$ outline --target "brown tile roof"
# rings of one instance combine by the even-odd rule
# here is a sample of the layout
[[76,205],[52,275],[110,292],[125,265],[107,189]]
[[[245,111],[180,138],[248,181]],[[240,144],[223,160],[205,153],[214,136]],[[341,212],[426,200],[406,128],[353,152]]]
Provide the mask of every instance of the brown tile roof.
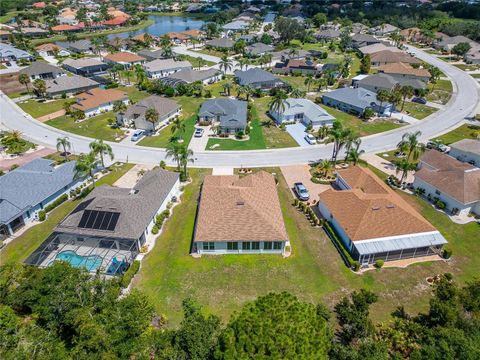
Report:
[[122,91],[114,89],[109,89],[95,88],[76,95],[77,101],[78,102],[71,107],[84,111],[87,111],[108,103],[112,103],[119,100],[124,100],[129,98],[126,93]]
[[430,77],[430,74],[428,70],[422,68],[414,69],[410,64],[399,62],[401,63],[392,63],[383,65],[378,68],[379,71],[388,74],[403,74],[416,76],[421,77]]
[[210,241],[214,242],[233,241],[287,241],[288,237],[284,223],[274,177],[267,172],[262,171],[242,178],[236,175],[228,176],[206,176],[203,184],[197,219],[194,242]]
[[131,63],[136,62],[143,61],[146,59],[145,58],[135,54],[127,52],[118,52],[116,53],[112,53],[105,56],[104,58],[113,62],[120,62]]
[[396,63],[400,62],[407,63],[421,63],[419,60],[407,54],[399,52],[393,52],[389,50],[385,50],[370,54],[371,61],[372,63],[376,62],[381,63]]
[[429,150],[420,157],[421,168],[416,172],[415,177],[427,183],[463,204],[468,204],[473,202],[480,201],[480,169],[469,164],[461,162],[450,156],[435,150]]
[[352,241],[358,241],[386,237],[436,231],[434,227],[429,223],[415,210],[368,169],[355,166],[337,172],[339,176],[347,182],[351,189],[347,190],[336,190],[330,189],[320,194],[320,201],[325,204],[333,216]]
[[39,51],[52,51],[56,49],[59,49],[59,46],[53,43],[47,43],[43,44],[36,46],[36,50]]

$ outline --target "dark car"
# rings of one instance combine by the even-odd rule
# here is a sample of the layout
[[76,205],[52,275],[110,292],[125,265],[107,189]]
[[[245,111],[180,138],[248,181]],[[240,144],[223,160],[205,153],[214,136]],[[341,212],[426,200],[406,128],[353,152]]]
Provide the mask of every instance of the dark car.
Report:
[[294,188],[295,192],[300,200],[305,201],[309,200],[309,194],[307,188],[300,182],[298,182],[294,184]]
[[424,104],[428,103],[426,102],[428,101],[424,98],[418,97],[414,97],[411,101],[415,103]]

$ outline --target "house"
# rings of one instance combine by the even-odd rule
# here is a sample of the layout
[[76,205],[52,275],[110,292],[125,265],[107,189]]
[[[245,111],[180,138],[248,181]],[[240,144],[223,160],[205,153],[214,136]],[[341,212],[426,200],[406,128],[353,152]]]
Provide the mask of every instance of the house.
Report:
[[[424,189],[424,195],[433,200],[437,198],[445,204],[445,208],[454,214],[467,215],[471,212],[480,215],[480,168],[467,163],[462,162],[449,155],[440,152],[436,150],[429,150],[420,157],[418,169],[415,173],[414,188]],[[478,143],[475,147],[478,149]]]
[[[177,117],[180,113],[182,107],[174,100],[154,95],[153,95],[139,101],[138,103],[130,105],[124,113],[117,113],[117,123],[121,126],[130,127],[128,126],[133,126],[137,129],[150,130],[156,130],[173,118]],[[153,124],[145,119],[145,113],[150,107],[156,110],[158,114],[158,120]]]
[[241,32],[245,30],[250,26],[249,22],[238,20],[226,24],[223,26],[223,30],[227,33],[234,32]]
[[255,57],[262,56],[268,53],[272,53],[274,49],[274,47],[270,45],[268,45],[261,43],[256,43],[246,47],[245,52],[246,55],[251,57]]
[[148,49],[143,49],[139,51],[138,50],[137,54],[145,58],[147,62],[159,59],[165,59],[168,58],[163,55],[164,52],[163,49],[152,50]]
[[306,126],[310,125],[314,128],[318,128],[324,126],[331,126],[335,120],[335,118],[322,108],[310,100],[306,99],[289,98],[284,102],[285,108],[282,112],[270,112],[270,114],[278,124],[287,123],[293,123],[300,122]]
[[200,197],[194,233],[192,252],[200,255],[239,254],[284,254],[289,245],[289,241],[283,218],[274,176],[266,172],[262,171],[241,178],[237,175],[216,176],[210,175],[205,176]]
[[247,85],[255,89],[265,90],[269,90],[275,88],[284,88],[288,87],[288,84],[272,75],[272,74],[264,70],[257,68],[252,68],[245,71],[236,70],[234,73],[238,83],[243,86]]
[[0,29],[0,40],[8,42],[10,42],[12,38],[12,33],[9,31]]
[[340,32],[340,31],[333,29],[326,29],[314,34],[314,36],[317,40],[326,42],[340,38],[341,33]]
[[308,58],[313,57],[316,55],[313,50],[308,51],[306,50],[301,50],[300,48],[300,50],[293,52],[291,50],[287,50],[277,51],[272,53],[272,57],[274,61],[278,61],[285,62],[290,59],[304,59]]
[[103,112],[112,111],[115,102],[120,101],[127,105],[129,101],[127,93],[116,89],[110,89],[94,88],[76,95],[77,102],[71,106],[74,109],[83,111],[87,117],[95,116]]
[[256,42],[257,40],[257,35],[253,34],[244,34],[246,35],[241,35],[239,38],[239,40],[243,40],[248,44],[252,44]]
[[198,71],[190,69],[185,69],[181,70],[161,79],[162,82],[170,86],[175,87],[181,84],[190,84],[199,81],[205,85],[212,84],[221,80],[222,76],[222,72],[214,68],[203,70]]
[[53,202],[61,196],[70,192],[70,190],[80,185],[84,180],[75,177],[75,161],[70,161],[56,167],[54,161],[38,158],[15,169],[0,177],[0,240],[13,235],[18,230],[26,224],[36,219],[38,212]]
[[392,261],[411,258],[417,258],[440,253],[441,249],[447,242],[443,236],[411,206],[390,188],[369,169],[357,166],[353,166],[346,169],[338,170],[334,187],[340,190],[329,189],[319,194],[318,209],[322,216],[333,228],[353,259],[359,261],[363,266],[374,264],[376,260]]
[[59,46],[53,43],[45,43],[47,44],[43,44],[36,46],[36,50],[40,56],[44,58],[48,56],[56,56],[65,57],[70,56],[71,53],[68,51],[59,47]]
[[61,48],[65,49],[70,52],[74,53],[83,54],[94,54],[95,49],[93,45],[90,40],[86,39],[82,39],[84,40],[70,41],[62,41],[56,42],[56,46],[57,45]]
[[322,103],[331,107],[333,107],[348,113],[352,113],[361,116],[363,115],[366,109],[370,108],[380,114],[389,114],[394,106],[393,104],[386,102],[380,102],[377,98],[376,93],[363,88],[342,88],[323,94],[322,97]]
[[[71,20],[65,19],[61,17],[57,17],[60,23],[60,25],[56,25],[51,27],[52,32],[63,32],[61,33],[68,32],[77,32],[82,30],[83,28],[77,24],[74,24],[78,21],[74,20]],[[67,23],[65,22],[70,22],[71,24]]]
[[225,37],[214,39],[205,42],[205,46],[208,47],[219,49],[232,49],[235,43],[234,41],[229,38]]
[[173,59],[158,59],[147,63],[143,66],[146,72],[148,77],[154,79],[166,77],[179,71],[184,70],[188,70],[192,69],[191,63],[187,61],[176,61]]
[[[99,272],[104,275],[117,275],[122,274],[139,254],[142,246],[146,244],[155,224],[155,217],[167,209],[168,204],[176,199],[180,193],[180,185],[179,174],[158,168],[147,172],[143,175],[133,188],[123,188],[106,185],[95,187],[87,197],[65,218],[60,222],[45,242],[40,245],[26,261],[27,264],[43,267],[49,266],[55,260],[71,261],[73,266],[82,267],[93,273]],[[85,260],[76,263],[72,263],[72,258]]]
[[421,61],[412,56],[409,55],[402,52],[398,52],[389,50],[385,50],[370,54],[371,66],[379,66],[387,64],[403,62],[403,63],[414,64],[421,64]]
[[451,37],[444,35],[441,40],[434,43],[434,47],[443,51],[447,52],[451,52],[454,47],[460,43],[467,43],[471,45],[471,47],[475,47],[475,45],[479,45],[467,37],[460,35],[452,37]]
[[67,70],[77,75],[80,75],[86,77],[90,77],[96,75],[104,74],[108,68],[108,65],[105,63],[93,58],[83,58],[79,59],[65,59],[62,65]]
[[384,24],[371,28],[369,31],[374,34],[378,36],[385,36],[391,34],[400,30],[398,27],[392,25],[387,23],[388,24]]
[[450,145],[451,151],[450,149],[449,155],[455,158],[460,161],[469,163],[478,167],[480,167],[480,140],[474,139],[464,139],[451,144]]
[[427,84],[431,77],[430,73],[427,69],[423,68],[413,68],[410,64],[404,63],[392,63],[383,65],[378,68],[379,73],[387,74],[396,80],[400,82],[403,80],[418,80],[423,82]]
[[22,27],[17,30],[18,31],[14,31],[14,34],[21,35],[28,37],[44,37],[48,36],[49,32],[47,30],[37,27]]
[[472,46],[470,50],[464,55],[464,61],[468,64],[480,64],[480,44],[479,44]]
[[116,53],[111,53],[103,57],[104,61],[108,64],[117,65],[122,65],[125,69],[129,69],[131,67],[135,65],[141,65],[145,63],[146,59],[143,57],[133,53],[127,52],[118,52]]
[[29,53],[23,50],[17,48],[11,45],[3,43],[0,43],[0,61],[4,62],[7,61],[11,61],[24,60],[31,61],[33,60],[33,56]]
[[321,66],[310,60],[296,60],[290,59],[289,61],[276,63],[272,70],[273,73],[282,74],[290,74],[315,75],[319,70]]
[[368,31],[369,28],[365,25],[361,23],[353,23],[351,26],[352,33],[355,34],[362,33]]
[[354,35],[353,35],[351,39],[352,41],[352,47],[358,49],[358,48],[374,44],[381,43],[381,40],[380,40],[373,36],[371,35],[358,33]]
[[50,79],[45,81],[47,95],[50,97],[61,96],[64,94],[67,96],[84,91],[87,91],[99,87],[100,85],[99,83],[91,79],[82,76],[76,75],[71,76],[64,76],[58,77],[54,79]]
[[181,43],[187,44],[191,41],[193,40],[197,40],[202,38],[204,34],[201,30],[195,29],[190,29],[192,30],[188,30],[181,32],[171,32],[166,34],[170,39],[172,41],[176,44],[183,44]]
[[380,90],[392,91],[396,86],[411,86],[414,90],[423,89],[427,88],[427,83],[421,80],[415,79],[405,78],[399,77],[397,78],[385,73],[377,73],[379,74],[370,75],[357,82],[356,85],[357,87],[366,89],[376,93]]
[[19,71],[20,74],[27,74],[32,82],[37,79],[54,79],[60,76],[66,75],[66,73],[60,68],[56,66],[41,62],[35,61],[30,65],[24,68]]
[[247,116],[248,110],[246,101],[242,101],[226,98],[218,98],[205,101],[201,107],[198,116],[198,122],[202,124],[205,123],[218,125],[219,129],[218,133],[229,134],[235,134],[239,132],[244,132],[247,125]]
[[382,43],[377,43],[358,48],[358,51],[364,56],[368,54],[369,55],[382,51],[388,50],[394,52],[402,52],[402,50],[401,50],[396,47],[392,46],[388,46]]

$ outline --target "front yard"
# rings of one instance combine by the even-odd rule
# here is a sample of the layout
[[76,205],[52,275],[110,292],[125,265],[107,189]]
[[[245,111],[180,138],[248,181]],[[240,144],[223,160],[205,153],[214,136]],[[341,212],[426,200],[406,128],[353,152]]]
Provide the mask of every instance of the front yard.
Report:
[[62,110],[65,102],[74,102],[74,100],[68,99],[50,100],[46,102],[39,102],[33,99],[28,100],[23,102],[16,103],[20,108],[35,118],[50,114],[57,111]]
[[439,137],[435,138],[435,140],[439,141],[444,144],[448,145],[455,142],[459,141],[463,139],[477,139],[480,134],[480,126],[470,125],[464,124],[454,130]]
[[422,104],[415,103],[411,102],[405,102],[404,108],[404,112],[413,117],[417,119],[421,120],[432,114],[438,110],[438,109]]

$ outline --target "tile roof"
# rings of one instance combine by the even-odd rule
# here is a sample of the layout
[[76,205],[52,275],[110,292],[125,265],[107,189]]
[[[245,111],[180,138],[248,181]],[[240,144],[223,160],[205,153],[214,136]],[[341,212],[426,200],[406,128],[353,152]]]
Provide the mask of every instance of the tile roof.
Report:
[[473,202],[480,201],[480,168],[461,162],[450,156],[435,150],[429,150],[422,155],[420,159],[420,169],[415,173],[415,177],[429,184],[463,204],[467,204]]
[[355,166],[336,172],[349,186],[349,190],[336,190],[330,189],[319,194],[320,200],[328,209],[338,223],[353,242],[357,241],[387,237],[437,231],[434,227],[429,223],[413,208],[368,169]]
[[416,76],[421,77],[426,77],[430,78],[430,73],[427,69],[421,68],[414,68],[410,65],[406,63],[398,62],[400,63],[392,63],[383,65],[377,68],[379,71],[388,74],[403,74]]
[[373,63],[396,63],[400,62],[413,64],[411,63],[420,64],[421,61],[409,55],[402,52],[396,52],[388,50],[383,50],[370,55],[371,61]]
[[206,176],[203,184],[196,224],[194,242],[251,241],[287,241],[288,237],[284,223],[274,177],[267,172],[262,171],[241,178],[237,175],[227,176]]
[[145,58],[136,54],[128,52],[118,52],[116,53],[111,53],[105,56],[104,55],[104,59],[110,60],[110,61],[118,63],[122,62],[123,63],[129,63],[145,61]]
[[110,89],[94,88],[80,94],[76,95],[77,103],[73,104],[72,107],[79,110],[86,111],[96,108],[104,104],[112,103],[116,101],[122,100],[127,100],[129,96],[125,92],[115,89]]
[[51,30],[56,32],[69,31],[76,31],[80,29],[81,28],[75,25],[64,24],[60,24],[60,25],[53,26],[52,25]]
[[59,49],[59,46],[53,43],[47,43],[36,46],[35,49],[38,51],[52,51],[56,49]]

